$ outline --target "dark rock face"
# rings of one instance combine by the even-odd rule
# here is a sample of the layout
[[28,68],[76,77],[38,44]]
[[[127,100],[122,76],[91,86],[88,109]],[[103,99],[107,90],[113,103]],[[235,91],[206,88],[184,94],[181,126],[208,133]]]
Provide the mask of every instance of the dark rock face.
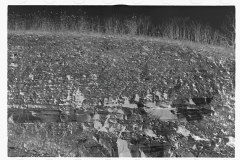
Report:
[[192,98],[192,100],[196,105],[200,105],[212,103],[210,102],[213,100],[213,96],[212,98]]
[[196,120],[201,121],[203,117],[199,110],[197,109],[181,109],[177,112],[180,113],[185,116],[185,117],[187,120],[188,121],[192,121]]

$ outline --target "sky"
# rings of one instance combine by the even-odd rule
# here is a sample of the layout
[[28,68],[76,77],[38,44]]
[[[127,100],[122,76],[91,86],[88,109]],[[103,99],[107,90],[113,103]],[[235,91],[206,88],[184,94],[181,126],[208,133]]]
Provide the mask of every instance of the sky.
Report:
[[38,11],[42,13],[51,13],[49,12],[56,13],[65,12],[70,15],[78,14],[79,9],[88,16],[96,17],[97,16],[102,17],[106,17],[116,15],[136,15],[149,16],[154,23],[159,23],[164,20],[175,17],[181,17],[183,18],[188,17],[192,20],[199,21],[207,23],[212,27],[218,29],[223,22],[224,18],[231,13],[235,13],[235,6],[135,6],[119,5],[114,6],[8,6],[8,14],[17,14],[22,15],[27,14],[31,14]]

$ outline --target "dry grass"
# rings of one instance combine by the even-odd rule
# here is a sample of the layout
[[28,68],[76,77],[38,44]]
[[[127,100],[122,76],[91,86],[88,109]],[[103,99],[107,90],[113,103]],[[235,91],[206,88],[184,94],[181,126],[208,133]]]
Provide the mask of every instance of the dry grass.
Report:
[[[176,17],[165,21],[160,24],[153,24],[150,17],[132,16],[120,17],[122,16],[115,16],[107,18],[95,17],[89,17],[85,15],[78,14],[77,16],[73,15],[69,16],[63,13],[57,18],[51,18],[52,15],[38,15],[34,14],[26,15],[8,15],[8,29],[16,31],[32,31],[36,32],[40,31],[55,32],[63,32],[92,33],[115,35],[141,36],[145,36],[167,38],[173,40],[178,40],[182,41],[186,40],[200,44],[207,44],[216,45],[224,47],[233,47],[235,44],[235,32],[233,28],[224,27],[224,32],[219,31],[212,28],[208,25],[201,22],[196,21],[192,21],[187,18]],[[227,30],[231,30],[231,36],[227,35]],[[234,26],[234,20],[230,26]]]

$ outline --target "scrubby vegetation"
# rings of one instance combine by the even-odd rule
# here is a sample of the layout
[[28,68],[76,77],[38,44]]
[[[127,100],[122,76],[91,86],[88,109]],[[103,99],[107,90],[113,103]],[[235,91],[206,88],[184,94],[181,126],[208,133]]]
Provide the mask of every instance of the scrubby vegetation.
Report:
[[79,13],[72,15],[67,15],[66,13],[54,14],[38,14],[22,15],[10,14],[8,17],[8,30],[39,31],[62,32],[71,31],[69,32],[90,33],[98,33],[116,35],[136,35],[166,38],[174,40],[185,40],[198,43],[215,45],[227,47],[235,47],[235,19],[234,15],[228,15],[227,19],[223,22],[222,29],[218,30],[213,29],[211,26],[200,21],[193,21],[188,18],[177,17],[168,19],[164,21],[160,24],[154,24],[150,17],[137,16],[133,15],[129,16],[114,16],[105,18],[97,17],[90,17],[86,15],[85,16],[80,10]]

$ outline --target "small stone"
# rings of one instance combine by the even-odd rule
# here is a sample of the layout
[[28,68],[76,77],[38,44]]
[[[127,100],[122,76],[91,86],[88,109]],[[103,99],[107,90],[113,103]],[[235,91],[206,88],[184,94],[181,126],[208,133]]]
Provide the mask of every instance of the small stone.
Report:
[[143,46],[143,49],[146,51],[150,51],[150,50],[147,46]]
[[145,56],[149,55],[145,52],[142,52],[143,57],[144,56]]

